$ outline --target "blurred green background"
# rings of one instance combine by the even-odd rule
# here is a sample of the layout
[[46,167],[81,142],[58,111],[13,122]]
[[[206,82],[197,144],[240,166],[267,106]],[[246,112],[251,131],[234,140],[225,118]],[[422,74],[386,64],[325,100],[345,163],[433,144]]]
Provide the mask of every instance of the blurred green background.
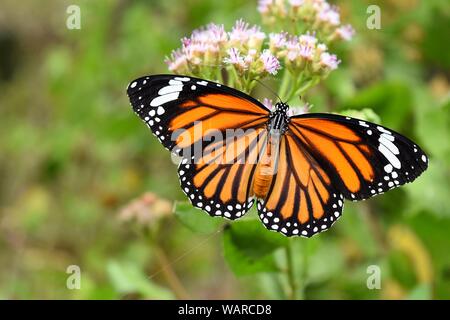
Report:
[[[208,22],[223,23],[228,29],[241,17],[252,23],[260,23],[255,1],[226,0],[141,1],[3,1],[0,5],[0,299],[66,298],[73,299],[235,298],[282,299],[292,297],[292,288],[298,291],[295,297],[309,299],[450,299],[450,104],[449,100],[450,58],[450,4],[445,0],[338,1],[343,20],[352,23],[357,32],[356,38],[338,54],[342,62],[338,70],[306,97],[315,106],[312,111],[329,110],[358,114],[359,109],[373,110],[381,123],[407,135],[423,147],[430,159],[429,169],[414,183],[362,203],[347,203],[343,217],[330,231],[310,239],[287,239],[264,229],[252,211],[249,217],[223,228],[223,223],[187,206],[170,156],[130,109],[125,89],[130,80],[145,74],[168,72],[163,58],[179,45],[179,39]],[[370,3],[381,6],[381,30],[366,29],[367,7]],[[66,29],[67,7],[73,3],[81,7],[81,30]],[[78,265],[81,271],[81,288],[73,290],[66,287],[68,265]],[[381,272],[381,289],[369,290],[366,284],[370,265],[379,265]],[[175,215],[171,209],[178,200]]]

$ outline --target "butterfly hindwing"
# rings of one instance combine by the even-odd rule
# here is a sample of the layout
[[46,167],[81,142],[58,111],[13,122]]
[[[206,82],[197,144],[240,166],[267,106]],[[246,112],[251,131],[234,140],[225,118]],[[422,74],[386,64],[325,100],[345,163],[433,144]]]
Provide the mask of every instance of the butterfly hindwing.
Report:
[[266,227],[270,230],[277,231],[289,236],[299,236],[310,237],[317,233],[328,229],[342,214],[344,197],[337,191],[330,177],[320,166],[310,154],[303,149],[294,136],[286,135],[281,140],[277,171],[273,179],[268,193],[265,199],[259,199],[257,206],[259,216]]
[[266,128],[262,127],[254,130],[247,130],[240,135],[234,136],[223,141],[217,141],[211,144],[203,150],[203,156],[197,161],[193,162],[184,157],[178,168],[178,173],[182,189],[194,206],[203,210],[212,216],[221,216],[233,220],[242,216],[250,209],[254,202],[252,187],[253,177],[260,152],[266,142],[267,133]]

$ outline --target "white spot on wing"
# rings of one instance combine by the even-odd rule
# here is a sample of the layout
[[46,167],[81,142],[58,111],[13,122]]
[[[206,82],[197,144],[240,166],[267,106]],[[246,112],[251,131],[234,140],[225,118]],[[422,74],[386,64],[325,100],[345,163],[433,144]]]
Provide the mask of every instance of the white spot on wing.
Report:
[[182,82],[190,81],[190,78],[186,77],[174,77],[174,80],[184,81]]
[[387,148],[394,154],[397,155],[399,154],[399,150],[392,141],[393,141],[394,137],[386,134],[381,134],[380,138],[379,139],[380,144],[384,145]]
[[159,106],[157,109],[157,114],[160,115],[164,114],[165,110],[163,107]]
[[177,80],[170,80],[169,83],[169,85],[182,85],[182,82]]
[[154,107],[159,106],[168,102],[178,99],[179,95],[179,92],[174,92],[161,96],[159,96],[155,98],[151,101],[150,106]]
[[379,151],[383,154],[393,167],[400,169],[401,167],[401,163],[400,161],[391,150],[388,149],[385,145],[381,144],[380,144],[378,148]]
[[183,85],[168,85],[170,86],[166,86],[160,89],[158,92],[159,95],[163,95],[175,92],[179,92],[182,91]]
[[391,134],[391,132],[380,126],[377,126],[377,128],[379,131],[384,133]]
[[359,123],[360,125],[365,127],[369,127],[369,126],[366,122],[362,121],[359,121]]

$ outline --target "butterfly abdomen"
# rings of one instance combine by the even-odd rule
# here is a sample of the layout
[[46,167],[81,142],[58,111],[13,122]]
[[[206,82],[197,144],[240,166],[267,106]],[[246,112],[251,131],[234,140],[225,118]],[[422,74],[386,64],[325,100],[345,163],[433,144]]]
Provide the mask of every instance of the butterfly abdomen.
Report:
[[278,131],[276,133],[272,132],[268,140],[267,145],[256,168],[255,173],[253,184],[253,191],[256,197],[262,199],[266,198],[270,188],[274,175],[276,174],[278,153],[279,153],[279,147],[280,135]]
[[273,167],[269,164],[261,164],[257,167],[257,171],[255,174],[253,186],[253,191],[256,197],[262,199],[263,199],[267,196],[273,177],[274,172]]

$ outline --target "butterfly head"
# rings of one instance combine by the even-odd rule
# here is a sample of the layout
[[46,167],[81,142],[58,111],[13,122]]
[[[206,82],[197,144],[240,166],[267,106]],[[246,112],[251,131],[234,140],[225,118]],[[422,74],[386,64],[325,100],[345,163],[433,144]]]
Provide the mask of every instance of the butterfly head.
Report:
[[269,129],[272,130],[278,130],[282,133],[284,133],[287,129],[287,125],[289,121],[289,117],[287,113],[289,109],[289,106],[284,103],[280,102],[275,105],[275,109],[271,112],[270,116]]
[[289,105],[287,104],[282,102],[278,102],[275,106],[275,112],[286,113],[287,115],[287,111],[289,110]]

